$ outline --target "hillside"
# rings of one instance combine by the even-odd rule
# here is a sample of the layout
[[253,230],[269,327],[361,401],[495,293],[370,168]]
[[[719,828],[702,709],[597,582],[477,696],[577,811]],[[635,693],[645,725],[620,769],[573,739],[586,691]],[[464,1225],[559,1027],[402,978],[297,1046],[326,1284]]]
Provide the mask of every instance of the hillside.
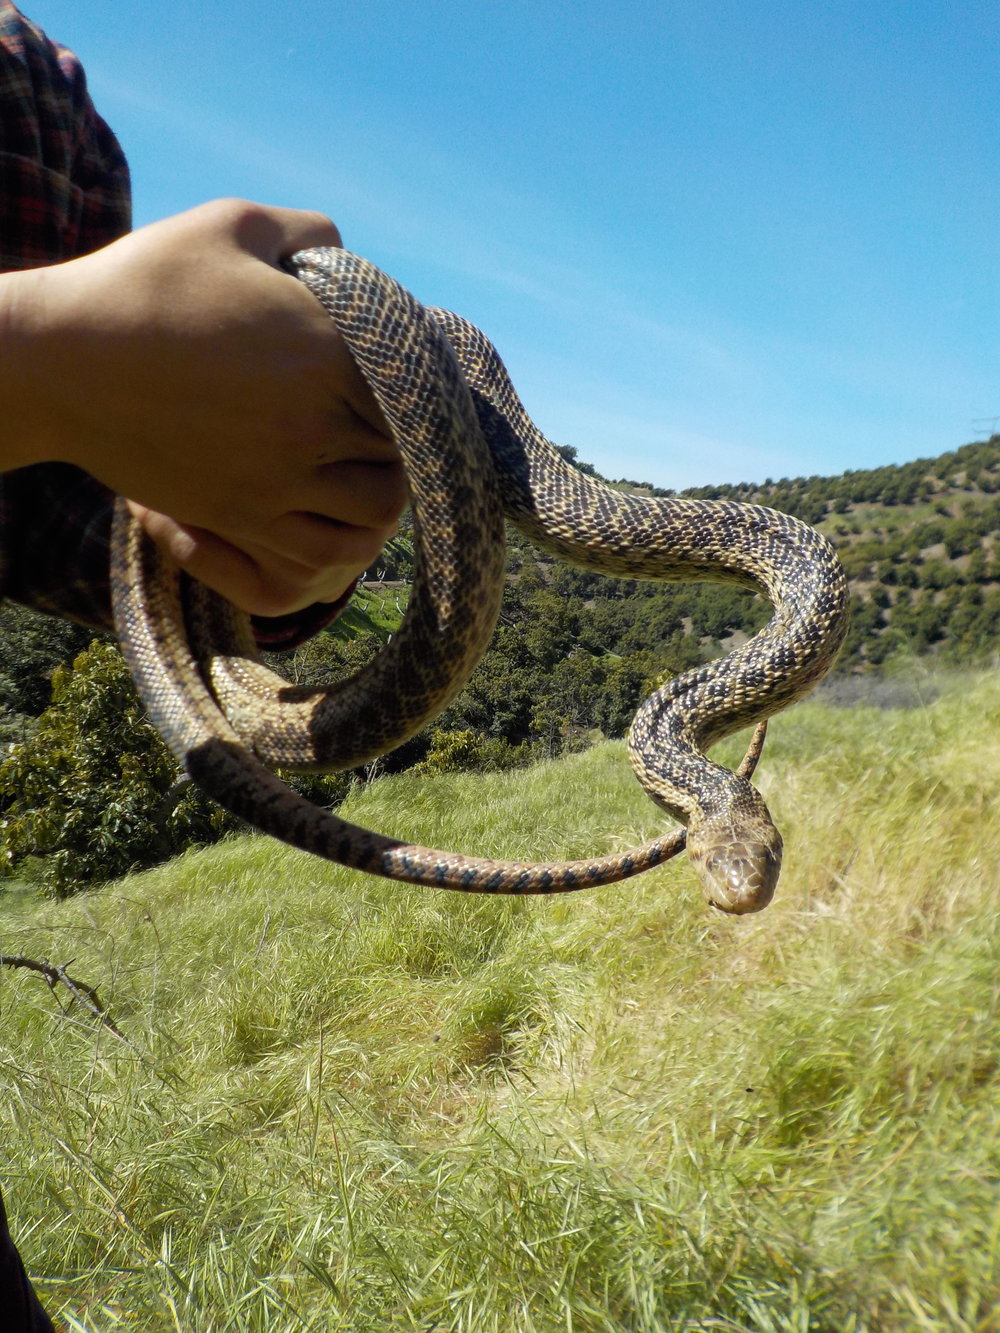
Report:
[[853,629],[840,661],[841,671],[880,665],[893,655],[933,655],[955,664],[993,654],[1000,641],[1000,435],[934,458],[831,477],[766,482],[761,488],[725,487],[687,492],[705,498],[731,498],[772,505],[819,527],[838,546],[853,592]]
[[[840,672],[856,672],[883,665],[889,658],[931,655],[951,664],[987,659],[1000,645],[1000,435],[933,458],[826,477],[768,480],[761,485],[724,485],[688,489],[679,493],[690,498],[732,500],[770,506],[794,515],[824,532],[838,549],[847,571],[853,597],[853,630],[837,664]],[[730,636],[753,632],[761,617],[748,596],[709,584],[685,588],[643,588],[637,584],[571,572],[513,535],[512,579],[532,558],[559,596],[576,596],[595,613],[596,641],[603,639],[605,651],[617,651],[614,633],[606,633],[601,617],[605,602],[652,596],[660,607],[672,608],[669,629],[685,647],[682,656],[717,651]],[[639,494],[670,496],[673,492],[621,478],[611,483]],[[579,462],[573,449],[563,448],[565,458],[595,476],[595,469]],[[642,619],[649,622],[647,599]],[[645,646],[654,646],[655,632]]]
[[[738,500],[777,507],[819,527],[837,547],[849,576],[852,598],[852,627],[834,672],[853,681],[833,684],[839,697],[863,697],[886,667],[900,668],[921,658],[950,667],[989,662],[1000,647],[1000,440],[1000,436],[932,459],[824,478],[766,481],[761,487],[723,486],[683,492],[697,498]],[[608,736],[622,735],[639,701],[657,680],[717,654],[756,630],[769,613],[765,602],[740,590],[713,584],[666,585],[607,578],[575,570],[534,549],[512,532],[508,584],[499,633],[478,674],[438,724],[439,732],[492,738],[495,762],[502,762],[501,746],[550,755],[581,742],[595,729]],[[668,494],[622,478],[613,484],[641,493]]]
[[[935,702],[913,710],[804,704],[776,720],[760,779],[786,837],[786,867],[775,903],[758,918],[728,919],[707,910],[688,865],[677,861],[625,886],[552,900],[492,900],[410,890],[354,875],[255,837],[232,840],[85,896],[0,910],[5,946],[62,961],[100,990],[127,1043],[77,1009],[64,1017],[38,977],[3,972],[5,1181],[30,1268],[49,1304],[82,1333],[137,1327],[151,1333],[385,1333],[437,1329],[457,1333],[780,1333],[973,1333],[1000,1328],[1000,1036],[997,783],[1000,778],[1000,685],[990,677],[936,675],[925,685]],[[519,772],[387,779],[349,797],[348,815],[400,836],[496,855],[566,857],[647,837],[660,819],[635,786],[619,743]]]
[[[770,611],[765,602],[741,590],[714,584],[671,585],[600,577],[550,559],[511,531],[506,589],[498,627],[482,663],[458,698],[422,734],[353,777],[363,780],[409,769],[421,774],[517,767],[624,735],[640,702],[665,678],[724,651],[760,626]],[[0,734],[11,753],[0,769],[0,866],[8,873],[42,880],[52,892],[65,893],[221,835],[227,823],[192,797],[176,808],[169,795],[177,771],[161,746],[141,728],[131,689],[108,659],[81,658],[81,680],[63,679],[60,702],[48,708],[53,666],[85,645],[88,632],[9,607],[0,614]],[[692,494],[759,502],[786,509],[820,526],[839,548],[851,579],[853,615],[847,643],[825,691],[846,703],[886,689],[882,678],[926,661],[944,669],[988,662],[1000,646],[1000,436],[930,460],[827,478],[769,481],[759,488],[723,487]],[[274,665],[292,681],[313,684],[344,676],[367,661],[397,624],[405,606],[413,553],[404,534],[384,556],[340,624]],[[353,779],[300,782],[312,797],[332,805],[344,797]],[[127,799],[114,774],[129,771]],[[648,492],[635,482],[620,479],[615,485]]]

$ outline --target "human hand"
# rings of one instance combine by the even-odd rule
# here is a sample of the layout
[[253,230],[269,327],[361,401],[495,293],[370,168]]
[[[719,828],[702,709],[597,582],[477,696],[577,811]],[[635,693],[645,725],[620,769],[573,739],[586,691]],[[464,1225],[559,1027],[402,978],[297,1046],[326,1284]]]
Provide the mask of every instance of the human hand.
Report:
[[273,617],[339,597],[391,536],[407,495],[401,464],[380,411],[330,319],[300,282],[275,267],[279,259],[307,246],[341,244],[334,224],[317,214],[218,200],[142,229],[91,255],[62,265],[5,275],[0,340],[12,374],[0,383],[0,400],[22,456],[0,460],[4,468],[41,460],[73,462],[133,502],[133,513],[186,570],[252,613]]

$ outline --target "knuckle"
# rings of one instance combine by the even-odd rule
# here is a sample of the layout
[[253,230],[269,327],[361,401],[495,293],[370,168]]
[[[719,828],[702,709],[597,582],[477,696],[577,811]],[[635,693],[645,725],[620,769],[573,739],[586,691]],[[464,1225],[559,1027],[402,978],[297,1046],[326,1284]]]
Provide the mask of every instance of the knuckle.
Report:
[[279,241],[281,234],[280,222],[273,211],[265,206],[242,199],[230,199],[225,201],[226,216],[234,234],[240,243],[248,248],[260,250],[269,248]]
[[237,197],[223,197],[208,202],[200,206],[199,211],[207,215],[221,225],[238,230],[245,226],[255,224],[265,211],[261,206]]
[[251,614],[267,618],[273,618],[287,615],[300,608],[302,601],[301,595],[297,596],[288,590],[263,584],[257,587],[245,600],[244,608]]
[[329,244],[340,248],[343,243],[339,229],[330,217],[321,212],[309,210],[303,213],[303,220],[310,228],[320,232],[327,232],[330,237]]
[[376,558],[395,531],[395,523],[388,523],[381,527],[364,529],[359,535],[354,545],[354,554],[359,565],[366,565]]
[[381,528],[393,527],[404,511],[409,501],[409,491],[404,470],[400,466],[391,468],[386,476],[384,488],[378,495],[377,502],[376,525]]

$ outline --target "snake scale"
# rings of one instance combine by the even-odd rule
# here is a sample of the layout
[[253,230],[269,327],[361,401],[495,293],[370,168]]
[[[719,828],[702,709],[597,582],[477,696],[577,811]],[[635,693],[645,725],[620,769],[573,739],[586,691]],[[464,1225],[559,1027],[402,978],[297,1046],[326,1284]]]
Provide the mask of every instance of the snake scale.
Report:
[[[504,516],[540,547],[578,566],[628,578],[722,581],[761,591],[775,607],[769,624],[729,655],[672,678],[639,708],[627,747],[637,777],[655,802],[676,819],[712,905],[734,913],[757,911],[771,899],[780,866],[781,841],[761,796],[748,781],[763,741],[763,720],[804,694],[831,665],[846,630],[846,583],[840,562],[824,537],[785,513],[738,503],[634,497],[588,477],[566,463],[528,418],[492,345],[480,331],[456,315],[425,307],[367,261],[341,250],[314,249],[292,256],[285,268],[308,286],[334,320],[380,405],[403,457],[411,491],[416,553],[412,594],[402,626],[378,656],[354,677],[318,689],[289,686],[260,663],[247,617],[179,572],[145,536],[121,500],[116,507],[112,555],[112,592],[117,628],[130,669],[155,724],[189,775],[222,806],[279,839],[348,866],[410,883],[492,893],[562,892],[622,880],[667,860],[685,844],[680,829],[636,849],[586,861],[545,865],[485,860],[419,847],[353,825],[294,794],[267,766],[308,770],[353,768],[399,745],[454,699],[484,652],[497,618],[504,581]],[[736,773],[705,757],[711,744],[752,722],[759,724],[746,759]]]

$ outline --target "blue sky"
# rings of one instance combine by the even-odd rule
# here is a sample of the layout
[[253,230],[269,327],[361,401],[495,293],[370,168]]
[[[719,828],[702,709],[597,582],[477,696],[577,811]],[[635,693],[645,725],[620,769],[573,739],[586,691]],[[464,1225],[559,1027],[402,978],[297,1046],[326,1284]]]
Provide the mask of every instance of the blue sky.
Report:
[[398,0],[175,1],[21,0],[25,13],[83,57],[95,102],[121,138],[133,167],[137,225],[224,194],[324,210],[339,224],[346,244],[387,269],[425,302],[460,310],[492,336],[538,426],[607,473],[673,487],[837,472],[937,454],[1000,427],[998,22],[993,4],[697,0],[502,0],[402,3]]

